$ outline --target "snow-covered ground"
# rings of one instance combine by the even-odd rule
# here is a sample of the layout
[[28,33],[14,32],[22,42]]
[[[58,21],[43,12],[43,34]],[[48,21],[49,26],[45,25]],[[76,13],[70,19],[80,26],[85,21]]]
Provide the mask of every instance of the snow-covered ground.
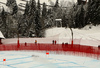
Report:
[[3,35],[1,31],[0,32],[0,38],[5,38]]
[[[88,45],[92,46],[96,46],[100,45],[100,29],[99,31],[100,25],[98,26],[88,25],[83,28],[81,29],[71,29],[73,30],[74,44]],[[72,35],[71,34],[71,30],[68,28],[58,28],[57,27],[50,29],[46,30],[46,37],[58,38],[59,39],[59,43],[65,42],[66,44],[66,42],[70,43],[71,41]],[[91,26],[91,30],[90,28]]]
[[[27,51],[1,51],[0,54],[0,68],[100,68],[100,60],[98,60],[86,57],[82,57],[69,55],[54,54],[53,52],[49,52],[50,54],[48,55],[47,56],[45,51],[40,52],[38,51],[29,51],[31,52]],[[3,59],[6,59],[6,62],[3,62]]]
[[[30,43],[34,43],[35,41],[36,39],[38,43],[52,43],[52,40],[56,40],[58,44],[59,43],[60,44],[64,42],[65,43],[71,43],[71,39],[72,35],[71,37],[71,32],[69,28],[61,28],[53,27],[55,28],[47,29],[45,34],[45,38],[22,38],[18,39],[20,40],[20,43],[26,43],[24,42]],[[96,46],[96,48],[99,44],[100,46],[100,37],[99,39],[100,35],[100,29],[99,31],[100,25],[95,27],[96,26],[94,26],[89,25],[81,29],[72,29],[73,31],[74,41],[73,39],[74,43],[75,44],[79,44],[83,45]],[[9,39],[4,39],[1,41],[5,44],[13,43],[17,43],[18,38],[7,38]],[[91,26],[91,29],[88,28]]]

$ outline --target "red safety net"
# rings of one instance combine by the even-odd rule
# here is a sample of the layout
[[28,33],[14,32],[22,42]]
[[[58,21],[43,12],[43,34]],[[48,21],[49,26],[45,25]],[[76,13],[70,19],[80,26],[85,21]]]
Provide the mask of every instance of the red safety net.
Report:
[[56,51],[58,53],[67,52],[71,52],[68,54],[71,54],[83,56],[83,55],[91,57],[99,57],[100,55],[100,49],[98,47],[88,46],[76,44],[70,45],[72,44],[41,44],[39,43],[35,44],[31,43],[27,43],[27,46],[26,43],[20,43],[20,44],[19,48],[17,44],[1,44],[0,47],[0,51],[5,51],[18,50],[34,50],[47,51]]

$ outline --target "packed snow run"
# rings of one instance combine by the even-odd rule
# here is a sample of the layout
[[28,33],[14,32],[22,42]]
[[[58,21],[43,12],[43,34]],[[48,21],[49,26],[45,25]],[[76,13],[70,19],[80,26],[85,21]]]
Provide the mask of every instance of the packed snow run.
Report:
[[[26,68],[52,68],[50,67],[55,68],[100,68],[100,61],[98,60],[86,57],[82,57],[69,55],[63,55],[57,54],[59,55],[52,53],[54,52],[49,52],[50,55],[46,55],[46,52],[45,51],[39,52],[41,51],[27,51],[29,52],[25,51],[1,51],[0,54],[1,55],[0,60],[0,67],[3,68],[23,68],[21,67]],[[5,59],[7,60],[3,62],[3,59]]]

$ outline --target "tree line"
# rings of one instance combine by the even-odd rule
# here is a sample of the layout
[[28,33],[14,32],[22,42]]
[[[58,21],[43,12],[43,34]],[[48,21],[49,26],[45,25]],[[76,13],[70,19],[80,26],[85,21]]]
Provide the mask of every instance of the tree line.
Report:
[[77,3],[72,3],[70,2],[69,4],[67,3],[68,5],[71,5],[69,6],[63,7],[66,3],[62,4],[57,0],[56,0],[55,4],[51,7],[48,7],[44,2],[41,6],[40,1],[41,0],[39,0],[36,2],[35,0],[31,0],[26,2],[25,9],[23,14],[19,12],[19,8],[16,2],[16,0],[7,0],[6,6],[9,8],[10,12],[5,11],[3,6],[0,13],[0,29],[3,33],[6,38],[13,38],[18,37],[19,34],[19,37],[34,37],[32,36],[39,37],[44,37],[45,35],[45,30],[49,28],[55,27],[56,26],[56,22],[55,19],[62,19],[62,24],[58,24],[58,27],[62,25],[62,27],[78,28],[82,28],[87,25],[89,24],[98,25],[100,24],[100,1],[98,0],[90,0],[85,4],[81,3],[80,5]]

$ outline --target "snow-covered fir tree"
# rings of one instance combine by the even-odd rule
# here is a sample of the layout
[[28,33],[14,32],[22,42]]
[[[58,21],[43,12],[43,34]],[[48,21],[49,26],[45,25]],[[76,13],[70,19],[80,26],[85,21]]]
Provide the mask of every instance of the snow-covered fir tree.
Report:
[[6,5],[10,8],[11,12],[12,15],[16,14],[18,10],[18,6],[17,5],[16,0],[7,0],[7,1]]

